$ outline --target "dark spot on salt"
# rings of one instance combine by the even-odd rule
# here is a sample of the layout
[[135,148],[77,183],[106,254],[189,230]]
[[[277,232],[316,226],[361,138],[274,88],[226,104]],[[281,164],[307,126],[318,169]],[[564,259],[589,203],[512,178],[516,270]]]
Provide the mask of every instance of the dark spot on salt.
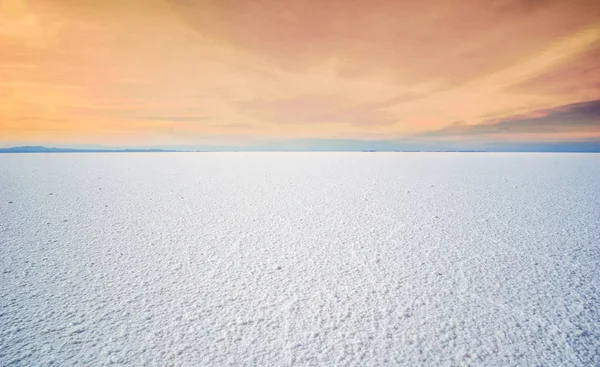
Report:
[[9,201],[8,204],[13,204],[13,201]]
[[66,219],[64,220],[62,221],[64,222],[68,222],[68,220]]
[[53,193],[49,193],[49,195],[53,195]]

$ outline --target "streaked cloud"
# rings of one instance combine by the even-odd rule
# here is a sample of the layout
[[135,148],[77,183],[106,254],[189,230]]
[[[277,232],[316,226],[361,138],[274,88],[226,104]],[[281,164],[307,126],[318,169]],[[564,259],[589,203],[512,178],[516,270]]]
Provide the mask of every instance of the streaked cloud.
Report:
[[236,144],[299,139],[397,141],[420,135],[450,140],[461,134],[519,140],[575,140],[600,138],[600,132],[593,121],[576,115],[586,104],[600,100],[600,5],[589,0],[561,1],[507,0],[483,3],[476,1],[437,1],[433,2],[278,0],[242,1],[132,0],[128,1],[56,0],[0,0],[0,144],[25,141],[62,144],[175,145],[215,141]]
[[518,138],[524,135],[528,139],[537,136],[542,140],[560,140],[567,136],[571,139],[581,139],[590,136],[600,136],[600,100],[596,100],[535,111],[524,115],[506,117],[502,119],[488,121],[475,125],[468,125],[458,122],[437,130],[419,134],[420,137],[473,137],[482,136],[488,138],[500,138],[505,141],[506,137]]

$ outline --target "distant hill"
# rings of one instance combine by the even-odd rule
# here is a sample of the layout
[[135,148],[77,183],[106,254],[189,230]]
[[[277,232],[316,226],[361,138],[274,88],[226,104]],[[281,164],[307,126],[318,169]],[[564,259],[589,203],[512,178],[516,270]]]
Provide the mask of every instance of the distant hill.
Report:
[[0,148],[0,153],[87,153],[112,153],[135,152],[179,152],[176,150],[148,149],[82,149],[60,148],[49,147],[39,146],[19,146],[21,147]]

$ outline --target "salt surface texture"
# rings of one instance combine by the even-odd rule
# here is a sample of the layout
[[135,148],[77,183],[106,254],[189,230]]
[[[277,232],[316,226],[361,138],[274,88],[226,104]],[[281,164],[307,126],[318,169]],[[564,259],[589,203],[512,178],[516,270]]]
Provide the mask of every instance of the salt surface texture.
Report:
[[600,154],[371,153],[194,153],[190,154],[43,154],[0,156],[0,365],[102,365],[118,363],[130,365],[437,365],[534,366],[600,365]]

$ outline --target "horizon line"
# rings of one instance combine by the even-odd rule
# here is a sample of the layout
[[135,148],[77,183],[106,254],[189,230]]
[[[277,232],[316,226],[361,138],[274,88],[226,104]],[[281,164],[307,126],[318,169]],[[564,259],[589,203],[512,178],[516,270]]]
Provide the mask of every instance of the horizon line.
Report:
[[0,148],[0,153],[5,154],[50,153],[179,153],[244,152],[308,152],[357,152],[369,153],[386,152],[391,153],[395,152],[402,153],[496,153],[600,153],[600,142],[587,142],[582,147],[576,143],[562,143],[529,144],[517,145],[511,144],[502,146],[497,144],[486,149],[453,149],[449,147],[429,148],[419,149],[415,148],[395,149],[389,148],[373,149],[363,148],[320,148],[300,147],[290,148],[246,147],[235,149],[230,147],[192,148],[182,149],[164,147],[160,148],[89,148],[34,146],[16,146]]

